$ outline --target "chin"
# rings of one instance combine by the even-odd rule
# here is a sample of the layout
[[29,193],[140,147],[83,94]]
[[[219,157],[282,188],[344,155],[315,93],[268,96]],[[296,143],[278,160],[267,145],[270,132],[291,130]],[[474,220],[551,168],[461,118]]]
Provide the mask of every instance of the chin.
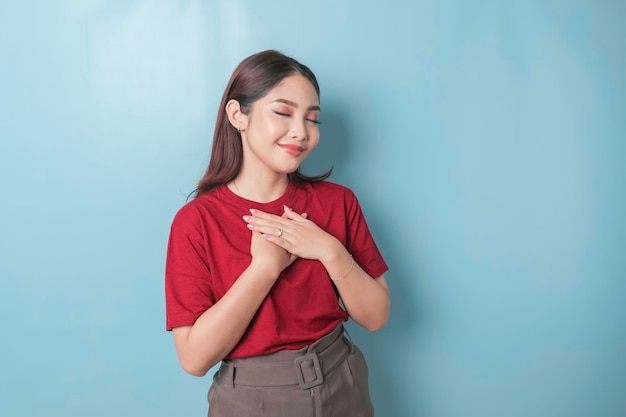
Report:
[[300,165],[300,164],[297,165],[289,167],[282,167],[282,169],[277,169],[278,172],[281,172],[285,174],[291,174],[295,172],[299,169]]

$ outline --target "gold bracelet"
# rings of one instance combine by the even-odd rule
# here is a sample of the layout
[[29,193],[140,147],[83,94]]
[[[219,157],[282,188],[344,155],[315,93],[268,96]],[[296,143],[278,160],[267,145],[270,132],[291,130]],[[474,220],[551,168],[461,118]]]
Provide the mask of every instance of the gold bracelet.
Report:
[[355,264],[355,262],[351,254],[350,256],[352,261],[349,269],[346,274],[339,278],[335,279],[329,274],[330,279],[334,282],[337,282],[342,280],[346,278],[350,273],[352,271]]

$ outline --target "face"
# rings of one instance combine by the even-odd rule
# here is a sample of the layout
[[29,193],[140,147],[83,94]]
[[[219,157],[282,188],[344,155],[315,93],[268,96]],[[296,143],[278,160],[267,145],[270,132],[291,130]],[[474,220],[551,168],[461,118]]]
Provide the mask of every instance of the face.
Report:
[[285,174],[294,172],[319,142],[319,98],[313,86],[308,79],[300,75],[294,75],[284,79],[265,96],[254,103],[248,115],[240,114],[240,124],[244,156],[244,170],[249,168],[269,171],[278,174]]

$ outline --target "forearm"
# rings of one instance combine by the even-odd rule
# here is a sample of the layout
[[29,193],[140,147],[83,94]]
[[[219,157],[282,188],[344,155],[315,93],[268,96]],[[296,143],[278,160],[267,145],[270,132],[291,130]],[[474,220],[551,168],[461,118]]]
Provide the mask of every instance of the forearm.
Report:
[[188,373],[198,376],[202,376],[213,366],[225,357],[238,343],[276,280],[276,273],[251,266],[247,268],[223,297],[199,317],[193,325],[184,328],[174,329],[174,337],[178,356],[182,366]]
[[341,242],[333,236],[320,228],[316,224],[285,206],[284,218],[255,210],[252,216],[244,217],[250,228],[263,234],[264,239],[300,258],[317,260],[322,263],[333,279],[345,307],[354,321],[372,331],[382,328],[386,323],[388,318],[390,305],[389,294],[384,277],[371,277],[358,265],[351,266],[352,258]]
[[341,247],[327,260],[323,262],[336,288],[349,315],[355,322],[371,331],[379,330],[387,323],[390,307],[390,295],[384,277],[371,277],[355,262],[351,265],[353,261],[346,249]]

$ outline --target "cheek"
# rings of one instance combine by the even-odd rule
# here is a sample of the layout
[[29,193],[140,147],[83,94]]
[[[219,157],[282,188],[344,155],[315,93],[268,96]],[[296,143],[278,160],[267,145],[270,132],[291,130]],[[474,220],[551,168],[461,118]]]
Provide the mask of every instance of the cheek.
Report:
[[281,123],[281,121],[271,117],[266,117],[255,120],[254,126],[259,133],[263,135],[267,135],[271,136],[280,135],[284,129],[284,123]]
[[315,133],[309,136],[308,144],[309,152],[311,151],[319,144],[320,136],[319,132],[315,132]]
[[266,130],[270,136],[284,136],[288,130],[288,126],[286,123],[282,123],[279,121],[273,121],[275,122],[268,123],[266,126]]

